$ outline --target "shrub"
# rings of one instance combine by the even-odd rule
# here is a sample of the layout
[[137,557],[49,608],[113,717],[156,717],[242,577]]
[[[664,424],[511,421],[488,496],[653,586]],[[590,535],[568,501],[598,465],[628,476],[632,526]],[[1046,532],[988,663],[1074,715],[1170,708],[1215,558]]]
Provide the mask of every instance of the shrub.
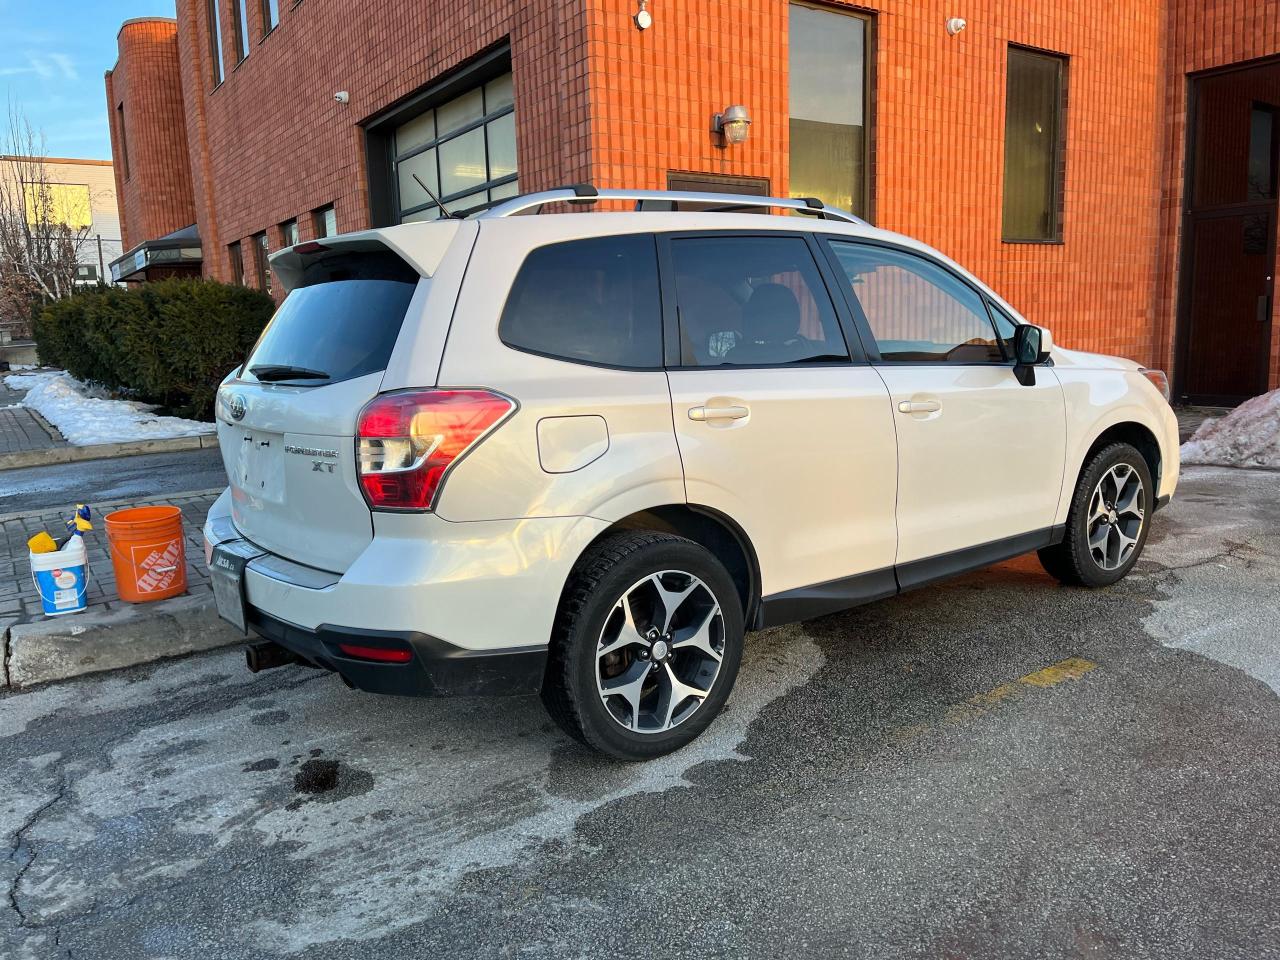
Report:
[[210,419],[217,386],[224,376],[243,360],[275,308],[270,297],[256,290],[205,280],[169,279],[130,289],[106,286],[88,289],[43,307],[36,319],[34,333],[41,362],[61,367],[75,376],[200,419]]

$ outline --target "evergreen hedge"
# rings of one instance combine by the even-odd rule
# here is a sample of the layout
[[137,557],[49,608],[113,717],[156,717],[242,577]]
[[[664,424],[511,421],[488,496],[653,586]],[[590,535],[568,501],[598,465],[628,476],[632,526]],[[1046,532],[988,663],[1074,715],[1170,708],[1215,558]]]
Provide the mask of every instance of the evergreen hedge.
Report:
[[111,286],[90,288],[45,306],[36,317],[33,331],[40,362],[62,368],[81,380],[93,381],[146,402],[163,405],[179,415],[211,420],[216,388],[225,375],[241,363],[275,309],[271,297],[257,290],[205,280],[168,279],[129,289]]

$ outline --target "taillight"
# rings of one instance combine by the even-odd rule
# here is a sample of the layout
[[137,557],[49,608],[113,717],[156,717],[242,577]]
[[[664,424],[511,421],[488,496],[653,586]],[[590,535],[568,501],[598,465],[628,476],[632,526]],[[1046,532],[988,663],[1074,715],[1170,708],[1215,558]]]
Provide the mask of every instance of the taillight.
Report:
[[360,413],[357,432],[357,468],[365,498],[373,509],[430,511],[446,476],[451,466],[516,409],[513,400],[486,390],[432,390],[392,393],[376,397]]
[[1157,369],[1142,368],[1138,371],[1155,386],[1160,392],[1166,401],[1170,401],[1171,393],[1168,378],[1164,371]]

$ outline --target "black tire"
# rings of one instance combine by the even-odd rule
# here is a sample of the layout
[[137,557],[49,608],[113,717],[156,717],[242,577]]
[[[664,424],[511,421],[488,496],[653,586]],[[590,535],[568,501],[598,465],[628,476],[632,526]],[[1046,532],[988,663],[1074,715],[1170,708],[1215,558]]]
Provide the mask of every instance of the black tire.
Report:
[[[1076,484],[1068,514],[1064,539],[1061,543],[1039,550],[1038,556],[1046,572],[1065,584],[1092,587],[1110,586],[1126,576],[1143,552],[1154,510],[1156,493],[1148,464],[1140,452],[1130,444],[1117,442],[1104,447],[1087,461]],[[1120,464],[1128,465],[1136,472],[1142,484],[1143,496],[1143,514],[1134,547],[1117,567],[1108,569],[1096,558],[1089,544],[1089,510],[1094,491],[1107,473]]]
[[[695,739],[714,720],[729,696],[741,660],[744,626],[740,596],[732,579],[714,555],[699,544],[671,534],[643,531],[626,531],[608,537],[591,547],[576,565],[565,588],[552,635],[541,697],[550,715],[569,736],[592,748],[621,760],[646,760],[675,751]],[[719,606],[723,629],[721,659],[707,696],[681,722],[665,732],[636,732],[628,728],[608,710],[597,688],[597,651],[605,626],[623,594],[645,578],[661,571],[681,571],[700,579]]]

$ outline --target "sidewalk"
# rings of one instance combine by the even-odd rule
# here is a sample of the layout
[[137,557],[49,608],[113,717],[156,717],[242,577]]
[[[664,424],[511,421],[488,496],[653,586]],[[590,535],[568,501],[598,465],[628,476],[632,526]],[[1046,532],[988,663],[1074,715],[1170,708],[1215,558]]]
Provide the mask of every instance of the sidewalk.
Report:
[[7,387],[0,375],[0,455],[46,450],[69,446],[56,429],[36,413],[25,407],[17,406],[25,395],[25,391],[16,391]]
[[[204,490],[148,499],[92,503],[94,530],[84,535],[89,567],[86,611],[57,617],[45,617],[31,578],[26,540],[42,529],[54,533],[65,530],[64,522],[72,508],[0,516],[0,540],[5,550],[0,556],[0,638],[3,642],[3,688],[15,690],[85,674],[128,667],[243,642],[245,636],[216,616],[210,580],[204,567],[202,527],[206,514],[221,490]],[[118,599],[102,516],[128,506],[177,505],[183,513],[188,591],[183,596],[133,605]]]
[[[93,510],[93,530],[84,535],[90,571],[87,595],[88,611],[71,616],[75,619],[97,610],[136,606],[117,599],[114,574],[108,551],[103,515],[132,506],[175,505],[182,509],[186,544],[188,593],[211,597],[212,589],[204,566],[202,527],[209,509],[220,491],[204,491],[175,497],[89,505]],[[28,558],[27,540],[43,529],[56,536],[65,532],[64,522],[71,512],[67,509],[0,517],[0,543],[4,548],[0,558],[0,624],[11,625],[44,620],[41,603],[32,583]]]

